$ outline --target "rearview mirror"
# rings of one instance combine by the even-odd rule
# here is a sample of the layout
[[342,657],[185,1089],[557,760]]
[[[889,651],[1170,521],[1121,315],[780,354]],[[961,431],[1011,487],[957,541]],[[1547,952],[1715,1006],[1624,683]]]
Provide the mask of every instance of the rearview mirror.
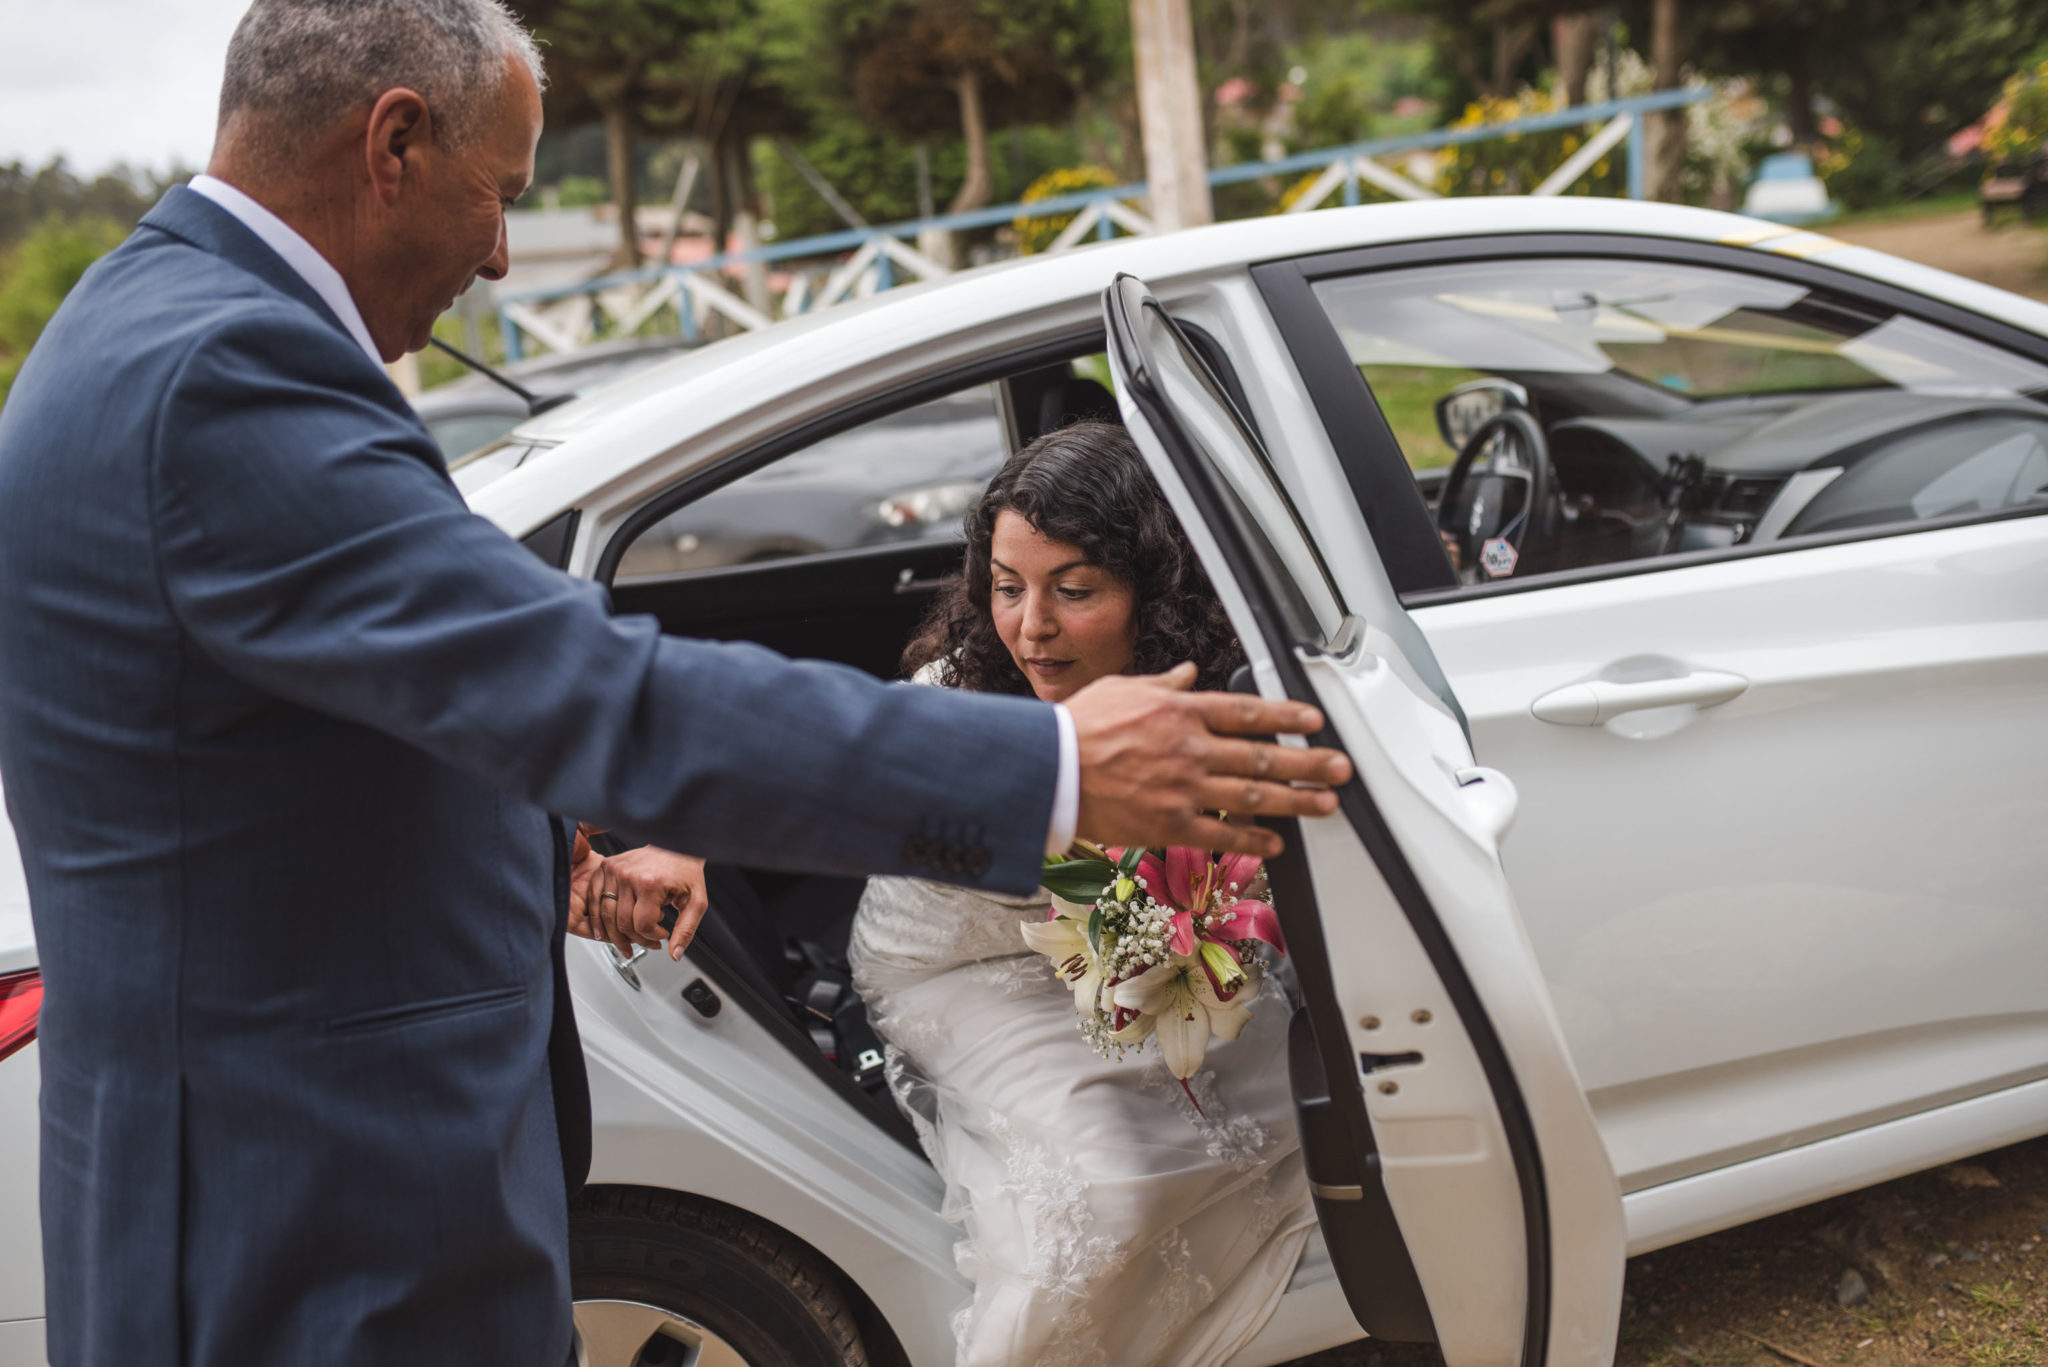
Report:
[[1498,378],[1486,378],[1459,385],[1437,401],[1435,411],[1439,431],[1454,454],[1461,452],[1474,433],[1487,422],[1509,407],[1528,408],[1527,390],[1515,382]]

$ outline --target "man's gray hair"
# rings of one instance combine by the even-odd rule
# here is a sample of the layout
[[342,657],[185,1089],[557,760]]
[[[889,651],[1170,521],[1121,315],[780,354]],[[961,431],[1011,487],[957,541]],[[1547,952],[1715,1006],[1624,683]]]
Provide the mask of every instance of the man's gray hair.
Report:
[[437,142],[457,148],[474,132],[482,108],[505,80],[507,59],[520,59],[544,86],[543,62],[532,37],[500,0],[254,0],[229,42],[218,122],[223,135],[234,118],[245,113],[260,115],[266,153],[292,155],[303,152],[320,132],[394,88],[404,87],[422,95],[433,112]]

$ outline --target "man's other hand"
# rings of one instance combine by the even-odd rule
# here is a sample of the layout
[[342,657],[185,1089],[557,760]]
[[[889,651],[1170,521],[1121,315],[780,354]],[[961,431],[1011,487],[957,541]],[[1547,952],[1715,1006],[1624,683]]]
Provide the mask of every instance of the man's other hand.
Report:
[[1336,796],[1324,786],[1347,782],[1352,772],[1348,758],[1334,749],[1292,748],[1240,737],[1315,733],[1324,725],[1320,711],[1308,705],[1230,693],[1189,692],[1197,673],[1190,663],[1156,676],[1106,676],[1079,690],[1066,704],[1075,726],[1080,764],[1079,832],[1106,844],[1179,845],[1272,857],[1283,845],[1272,831],[1209,814],[1226,811],[1232,816],[1321,816],[1335,810]]

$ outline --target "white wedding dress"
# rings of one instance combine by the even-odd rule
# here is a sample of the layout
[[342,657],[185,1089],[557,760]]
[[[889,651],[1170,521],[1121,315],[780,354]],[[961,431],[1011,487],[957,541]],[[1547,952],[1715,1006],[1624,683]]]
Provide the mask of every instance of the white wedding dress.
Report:
[[1296,1135],[1284,1048],[1290,1007],[1278,975],[1270,975],[1238,1040],[1211,1040],[1203,1068],[1189,1083],[1199,1110],[1165,1068],[1155,1041],[1119,1061],[1098,1056],[1080,1036],[1071,992],[1022,941],[1019,923],[1045,918],[1050,897],[1005,898],[912,879],[878,878],[870,881],[854,923],[849,957],[855,982],[887,1047],[887,1077],[948,1189],[944,1214],[966,1226],[956,1259],[975,1291],[953,1320],[961,1367],[1219,1367],[1257,1334],[1277,1305],[1315,1222]]

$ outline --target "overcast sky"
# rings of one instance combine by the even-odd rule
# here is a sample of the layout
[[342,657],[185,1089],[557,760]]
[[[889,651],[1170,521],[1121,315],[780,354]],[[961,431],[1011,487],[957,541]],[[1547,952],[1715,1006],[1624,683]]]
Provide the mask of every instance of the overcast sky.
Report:
[[95,173],[119,162],[162,172],[178,162],[191,169],[203,166],[211,147],[216,102],[226,44],[249,0],[0,0],[0,164],[19,159],[36,166],[61,152],[78,172]]

